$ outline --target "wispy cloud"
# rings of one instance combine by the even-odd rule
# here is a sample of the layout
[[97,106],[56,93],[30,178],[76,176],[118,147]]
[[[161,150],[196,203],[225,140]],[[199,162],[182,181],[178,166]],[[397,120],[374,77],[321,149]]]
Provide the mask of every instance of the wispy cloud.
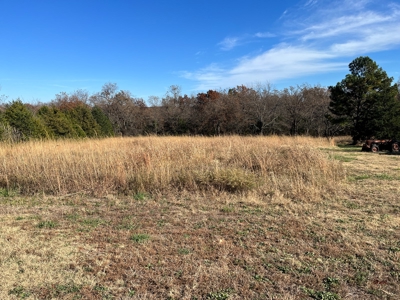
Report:
[[236,37],[227,37],[218,44],[221,48],[223,50],[227,51],[232,49],[237,46],[240,40],[240,38]]
[[237,65],[232,68],[223,69],[215,65],[193,72],[187,72],[183,74],[184,78],[195,80],[199,83],[196,89],[200,90],[221,88],[243,84],[250,84],[256,82],[275,82],[287,78],[291,78],[318,73],[322,69],[325,71],[333,71],[341,69],[348,65],[345,63],[340,63],[328,60],[336,57],[334,55],[321,51],[309,49],[305,47],[290,46],[285,44],[282,44],[260,55],[249,58],[242,58]]
[[281,19],[285,18],[288,13],[288,12],[287,8],[281,15],[278,20],[283,20]]
[[346,56],[351,56],[364,54],[368,52],[375,52],[388,50],[400,45],[400,34],[392,34],[395,32],[400,32],[400,23],[389,28],[386,26],[377,27],[373,30],[367,34],[357,39],[351,39],[345,42],[331,44],[333,45],[328,49],[337,55]]
[[319,0],[308,0],[305,4],[304,6],[307,7],[315,5],[318,1]]
[[219,45],[221,50],[227,51],[231,50],[236,47],[241,45],[253,42],[256,40],[260,39],[276,37],[274,36],[276,35],[269,32],[258,32],[254,34],[248,34],[240,36],[234,37],[227,37],[217,44]]
[[276,35],[269,32],[256,32],[258,33],[254,34],[254,37],[259,38],[271,38],[276,36]]
[[392,11],[392,14],[389,15],[372,11],[365,11],[354,15],[344,16],[330,19],[324,22],[323,22],[308,27],[298,34],[302,34],[301,39],[306,42],[307,40],[341,36],[351,34],[355,34],[359,36],[368,36],[372,30],[376,28],[376,26],[382,25],[386,27],[391,24],[400,21],[397,15],[397,11]]
[[[201,90],[213,88],[223,88],[243,84],[264,81],[275,82],[285,79],[331,72],[347,68],[349,58],[367,53],[389,50],[400,46],[400,16],[400,5],[392,3],[382,3],[382,0],[339,0],[331,2],[327,0],[309,0],[303,3],[303,8],[307,10],[307,14],[299,9],[297,16],[290,24],[296,24],[296,30],[287,29],[285,33],[280,36],[282,42],[274,46],[260,54],[237,58],[233,65],[223,67],[216,64],[191,72],[182,73],[184,77],[197,82],[196,89]],[[220,43],[221,49],[230,50],[242,43],[244,39],[272,37],[270,33],[259,32],[242,38],[227,38]],[[289,18],[294,18],[292,13]],[[281,17],[285,17],[286,12]],[[302,27],[298,28],[300,23]]]

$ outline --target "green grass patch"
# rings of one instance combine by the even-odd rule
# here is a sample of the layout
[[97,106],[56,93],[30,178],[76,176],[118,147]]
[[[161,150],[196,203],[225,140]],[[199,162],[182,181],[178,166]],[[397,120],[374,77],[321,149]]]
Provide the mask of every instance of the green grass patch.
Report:
[[80,220],[80,223],[83,225],[91,227],[96,227],[98,226],[107,223],[103,220],[98,218],[86,218],[88,219],[84,219]]
[[17,286],[10,290],[9,290],[8,294],[11,295],[17,296],[18,298],[23,299],[27,298],[32,294],[29,291],[25,290],[25,288],[21,286]]
[[351,209],[359,209],[360,207],[361,206],[357,203],[349,201],[344,201],[343,204],[346,208]]
[[373,176],[376,178],[382,180],[394,180],[398,178],[392,176],[388,174],[378,174]]
[[133,198],[138,201],[143,201],[147,199],[148,198],[148,194],[143,192],[139,192],[135,194],[134,193]]
[[361,151],[361,147],[360,146],[350,145],[337,145],[337,147],[338,147],[340,151],[347,152],[359,152]]
[[350,176],[349,175],[348,180],[351,181],[357,181],[369,179],[371,178],[371,175],[367,174],[360,174],[362,175]]
[[13,197],[19,194],[17,190],[10,189],[6,188],[0,188],[0,197]]
[[245,206],[241,206],[241,210],[240,211],[244,213],[255,215],[258,215],[263,213],[263,210],[261,208],[257,207],[253,208],[254,207],[250,207],[243,205]]
[[352,157],[340,155],[334,154],[336,155],[331,156],[334,158],[332,159],[338,160],[344,162],[350,162],[358,159],[356,157]]
[[37,227],[43,229],[51,229],[57,227],[57,223],[53,221],[49,220],[47,221],[42,221],[38,223]]
[[150,236],[147,234],[135,234],[131,236],[130,239],[131,240],[136,243],[142,243],[150,239]]
[[187,255],[191,253],[191,250],[186,248],[180,248],[178,251],[179,254],[183,255]]
[[121,223],[116,226],[116,229],[121,230],[133,230],[138,228],[139,227],[138,224],[135,223],[129,220],[123,220]]
[[228,204],[230,205],[224,206],[221,210],[221,212],[228,213],[234,212],[235,210],[234,205],[232,204]]
[[392,247],[389,247],[388,251],[394,253],[400,252],[400,246],[398,247],[394,246],[390,246]]
[[[67,284],[61,284],[55,285],[50,288],[49,288],[52,299],[55,298],[59,298],[68,294],[75,294],[75,297],[71,299],[80,299],[79,294],[82,288],[82,286],[81,285],[77,285],[74,283],[69,283]],[[79,298],[76,297],[78,296]]]
[[315,291],[315,290],[303,287],[302,290],[310,297],[314,299],[321,300],[337,300],[341,299],[339,295],[330,291]]
[[350,153],[354,153],[361,152],[361,147],[357,146],[349,145],[338,145],[337,147],[333,148],[319,147],[320,150],[332,152],[341,152],[341,153],[345,152]]
[[70,214],[66,215],[66,219],[70,220],[71,221],[75,221],[79,220],[80,217],[79,214],[75,213]]

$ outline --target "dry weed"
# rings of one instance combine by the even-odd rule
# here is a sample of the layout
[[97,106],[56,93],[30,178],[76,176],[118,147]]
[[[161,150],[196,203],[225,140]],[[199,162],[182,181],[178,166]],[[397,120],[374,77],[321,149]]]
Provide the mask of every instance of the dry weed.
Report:
[[339,163],[328,159],[326,155],[314,149],[315,146],[329,146],[330,142],[323,139],[300,137],[296,138],[280,137],[232,137],[201,138],[197,137],[168,137],[116,138],[101,140],[32,142],[15,145],[2,145],[0,149],[2,160],[0,167],[0,186],[8,190],[16,189],[24,194],[34,194],[41,193],[57,195],[76,193],[83,193],[98,196],[110,194],[129,194],[141,192],[149,193],[185,190],[195,191],[212,189],[221,191],[240,192],[254,190],[267,193],[278,191],[298,199],[312,199],[319,196],[329,181],[331,188],[345,176]]
[[[25,144],[13,149],[1,149],[6,156],[19,152],[25,156],[20,165],[15,158],[12,166],[21,168],[13,171],[9,160],[6,174],[23,174],[24,166],[42,166],[48,173],[60,175],[60,187],[55,193],[67,193],[56,197],[40,194],[33,197],[19,196],[6,189],[0,193],[0,217],[2,224],[0,231],[1,254],[0,298],[63,299],[356,299],[398,299],[400,295],[400,223],[399,184],[400,156],[362,153],[355,147],[333,147],[326,141],[307,138],[245,138],[237,137],[215,138],[151,138],[67,142],[59,151],[49,152],[47,165],[37,158],[50,144]],[[140,188],[121,184],[133,173]],[[57,155],[65,159],[64,167],[50,166]],[[91,197],[97,192],[83,187],[90,184],[90,179],[103,197]],[[28,187],[27,192],[47,191],[38,180],[39,188]],[[81,172],[79,177],[68,174],[66,166]],[[98,182],[110,184],[102,189],[96,180],[107,171],[107,176]],[[70,194],[75,191],[87,191],[91,193]],[[81,158],[76,165],[71,157]]]

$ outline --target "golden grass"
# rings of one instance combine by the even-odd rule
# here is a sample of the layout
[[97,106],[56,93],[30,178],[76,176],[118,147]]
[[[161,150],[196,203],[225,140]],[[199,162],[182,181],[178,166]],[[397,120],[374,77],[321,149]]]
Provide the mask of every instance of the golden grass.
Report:
[[150,193],[183,190],[193,191],[208,190],[239,192],[252,190],[267,194],[278,191],[300,199],[313,198],[313,194],[319,195],[328,182],[333,186],[345,176],[338,162],[327,159],[327,155],[315,150],[316,146],[324,147],[331,146],[331,142],[324,139],[301,137],[296,138],[282,137],[243,137],[233,136],[208,138],[194,137],[162,137],[114,138],[99,140],[31,142],[15,145],[1,145],[0,186],[9,190],[15,189],[24,194],[35,194],[40,193],[57,195],[81,193],[99,196],[114,194]]
[[[9,191],[3,189],[0,195],[0,269],[0,299],[290,299],[400,299],[400,207],[398,199],[400,192],[400,156],[360,152],[360,147],[337,147],[322,139],[269,137],[167,138],[143,137],[139,138],[53,143],[30,143],[3,147],[1,155],[11,157],[17,153],[24,157],[17,170],[10,174],[11,160],[6,166]],[[63,196],[55,196],[38,180],[39,188],[27,187],[9,179],[34,165],[36,169],[48,169],[48,174],[58,174],[61,188],[52,192]],[[107,171],[108,177],[101,183],[118,181],[115,177],[134,176],[141,185],[110,186],[103,188],[93,183],[92,190],[85,186]],[[82,172],[71,181],[65,166]],[[50,165],[58,157],[63,157],[64,168]],[[12,185],[21,191],[38,194],[33,196],[19,195]],[[149,171],[150,175],[139,175],[131,170]],[[118,172],[111,167],[118,162],[122,165]],[[47,165],[41,152],[49,152]],[[128,157],[137,158],[127,162],[118,161]],[[71,157],[79,157],[81,161],[75,164]],[[155,177],[154,186],[146,182],[150,182]]]
[[[31,212],[20,213],[17,218],[13,215],[5,214],[2,210],[1,217],[0,242],[0,284],[0,299],[19,299],[23,298],[36,299],[41,293],[40,287],[34,291],[25,288],[31,286],[35,282],[39,282],[43,286],[52,286],[56,288],[72,284],[75,286],[94,285],[90,275],[88,277],[76,263],[78,256],[78,240],[69,234],[68,230],[43,230],[38,227],[39,222]],[[32,296],[36,293],[36,297]]]

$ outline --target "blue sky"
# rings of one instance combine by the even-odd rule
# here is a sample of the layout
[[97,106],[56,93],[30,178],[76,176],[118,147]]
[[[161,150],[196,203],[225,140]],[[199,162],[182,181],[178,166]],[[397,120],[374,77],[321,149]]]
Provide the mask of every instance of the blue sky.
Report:
[[325,86],[334,85],[348,73],[348,65],[355,57],[368,55],[391,76],[397,81],[400,77],[400,2],[396,0],[324,0],[278,1],[256,0],[241,1],[233,0],[78,0],[0,0],[0,94],[8,96],[7,100],[20,98],[25,102],[49,102],[60,92],[72,92],[81,88],[93,93],[101,90],[102,85],[108,82],[117,83],[120,89],[130,91],[135,97],[163,96],[170,85],[180,85],[183,93],[190,95],[213,89],[227,88],[242,84],[249,85],[269,83],[279,89],[305,83]]

